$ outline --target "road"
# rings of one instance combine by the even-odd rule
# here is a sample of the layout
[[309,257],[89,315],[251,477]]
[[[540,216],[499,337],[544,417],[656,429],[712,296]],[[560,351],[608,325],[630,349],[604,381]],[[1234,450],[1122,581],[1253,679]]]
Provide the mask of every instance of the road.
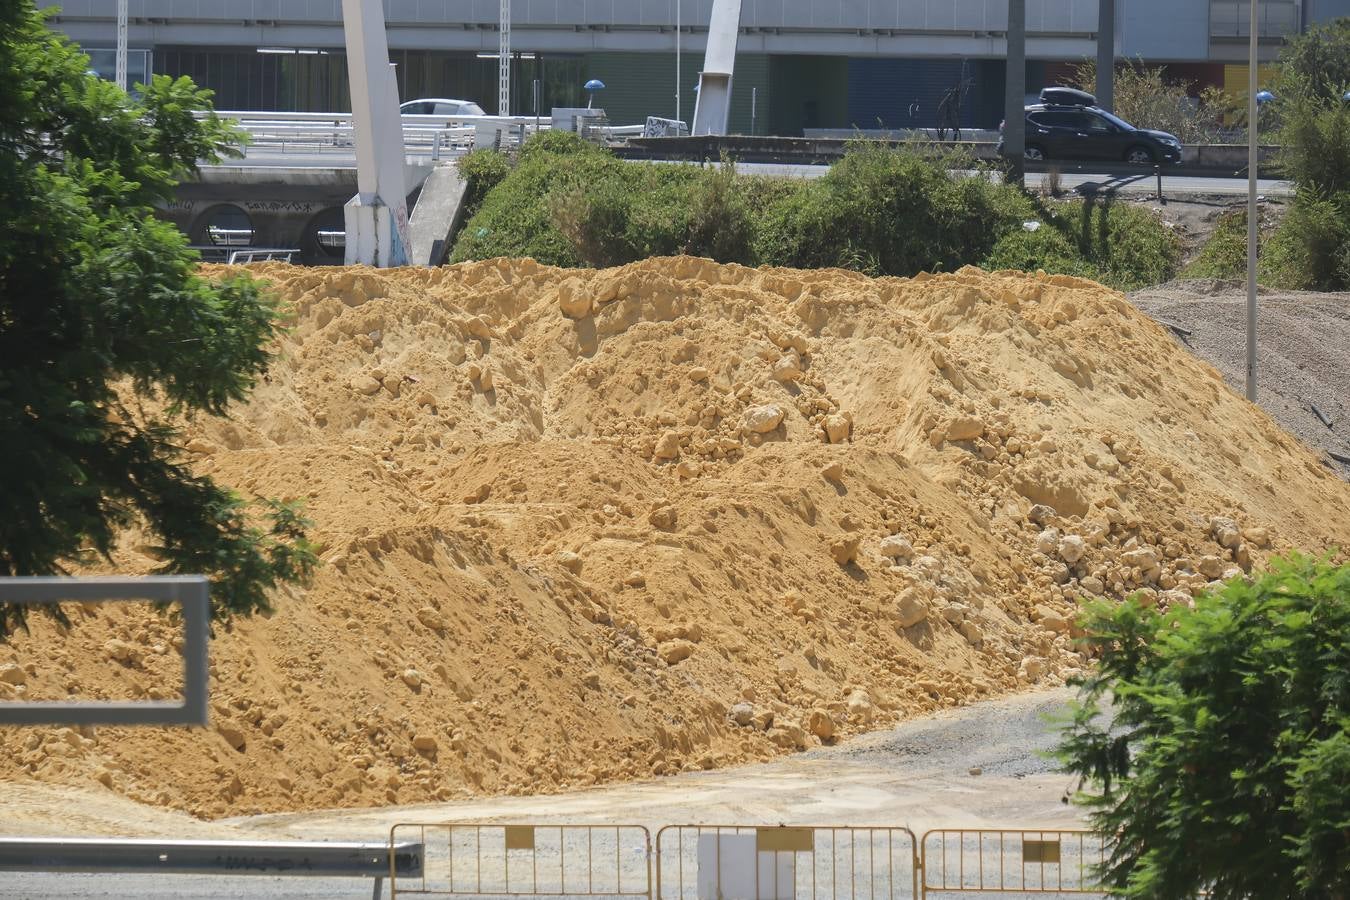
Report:
[[[1081,827],[1080,810],[1061,802],[1072,784],[1043,754],[1055,744],[1056,727],[1046,718],[1063,711],[1072,692],[1060,689],[1001,699],[913,721],[844,743],[762,764],[550,796],[497,798],[409,807],[267,815],[214,823],[214,832],[226,827],[239,840],[384,840],[397,822],[494,821],[625,823],[644,825],[656,836],[659,826],[685,823],[907,826],[917,835],[936,827]],[[371,882],[317,878],[67,875],[7,874],[0,883],[0,897],[39,900],[98,898],[329,898],[333,900],[370,897]],[[184,829],[171,836],[193,836],[189,826],[201,825],[183,817]],[[970,900],[974,895],[943,893],[944,900]],[[11,785],[0,790],[0,808],[6,805],[5,792],[23,790]],[[160,829],[173,827],[160,815]]]
[[[314,152],[299,150],[284,152],[262,147],[250,148],[246,160],[227,161],[226,166],[265,169],[355,169],[355,155],[346,151]],[[1152,172],[1125,175],[1087,172],[1063,172],[1059,177],[1061,187],[1067,192],[1094,191],[1127,195],[1154,195],[1158,184]],[[1213,177],[1189,174],[1183,169],[1165,170],[1163,177],[1164,196],[1237,196],[1246,194],[1249,185],[1245,177],[1235,178]],[[819,165],[764,163],[739,163],[737,169],[747,173],[778,177],[817,178],[829,171],[829,166]],[[1290,182],[1272,179],[1259,179],[1257,192],[1268,197],[1292,196],[1293,187]],[[1043,173],[1028,173],[1025,180],[1029,188],[1042,189],[1050,176]],[[428,167],[434,163],[426,156],[409,156],[409,166]]]

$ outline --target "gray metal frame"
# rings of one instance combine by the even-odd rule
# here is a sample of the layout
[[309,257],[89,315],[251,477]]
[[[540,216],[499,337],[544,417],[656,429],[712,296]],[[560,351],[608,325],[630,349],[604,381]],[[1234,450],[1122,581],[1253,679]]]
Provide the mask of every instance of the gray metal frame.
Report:
[[184,676],[182,701],[58,701],[0,702],[0,725],[206,725],[208,721],[208,642],[210,613],[209,582],[204,576],[154,576],[146,577],[0,577],[0,603],[36,606],[41,604],[144,601],[180,604],[182,611]]

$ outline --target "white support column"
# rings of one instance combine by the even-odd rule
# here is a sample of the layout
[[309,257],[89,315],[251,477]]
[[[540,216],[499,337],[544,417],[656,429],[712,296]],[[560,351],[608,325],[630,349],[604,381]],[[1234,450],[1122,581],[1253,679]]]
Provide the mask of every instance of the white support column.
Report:
[[345,263],[385,267],[406,265],[410,237],[404,176],[405,152],[397,87],[389,60],[382,0],[342,0],[358,175],[358,193],[345,207],[346,240]]
[[713,0],[704,65],[700,77],[692,125],[690,134],[725,134],[728,126],[732,85],[742,4],[741,0]]
[[128,88],[128,0],[118,0],[116,30],[115,71],[115,84],[125,92]]

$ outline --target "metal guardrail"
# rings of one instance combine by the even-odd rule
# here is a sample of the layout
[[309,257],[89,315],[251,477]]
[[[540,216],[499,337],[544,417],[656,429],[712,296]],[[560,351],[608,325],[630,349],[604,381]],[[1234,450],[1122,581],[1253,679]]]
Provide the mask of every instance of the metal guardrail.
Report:
[[646,827],[629,825],[439,824],[401,823],[391,827],[391,845],[403,834],[416,839],[425,849],[421,873],[391,877],[391,897],[538,897],[561,898],[651,898],[651,837]]
[[[550,119],[530,116],[464,116],[402,115],[401,120],[407,155],[435,160],[456,157],[476,148],[513,149],[537,131],[550,130]],[[278,153],[350,155],[354,149],[355,134],[351,113],[262,112],[221,110],[216,113],[223,118],[232,120],[250,135],[249,147]],[[597,127],[598,137],[605,140],[641,135],[644,125]]]
[[66,602],[91,603],[136,601],[180,604],[182,613],[184,674],[182,701],[109,701],[105,702],[53,701],[0,702],[0,725],[206,725],[208,718],[208,673],[207,650],[210,609],[208,580],[202,576],[154,576],[146,577],[0,577],[0,603],[28,605],[53,605]]
[[289,842],[180,841],[0,837],[0,872],[11,872],[249,876],[253,875],[374,878],[373,897],[379,900],[384,879],[395,875],[416,876],[422,870],[423,848],[419,843]]

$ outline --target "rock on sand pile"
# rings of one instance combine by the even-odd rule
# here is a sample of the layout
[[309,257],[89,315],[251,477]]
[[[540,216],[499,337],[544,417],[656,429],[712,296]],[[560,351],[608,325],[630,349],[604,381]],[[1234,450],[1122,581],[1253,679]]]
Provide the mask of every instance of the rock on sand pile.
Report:
[[[324,562],[311,588],[282,592],[274,615],[219,628],[212,649],[212,724],[207,730],[12,730],[0,735],[0,777],[91,784],[202,815],[424,801],[475,792],[532,792],[723,765],[810,746],[907,716],[1036,683],[1056,683],[1085,664],[1069,641],[1078,598],[1140,591],[1157,605],[1185,603],[1195,591],[1290,547],[1314,551],[1350,540],[1350,487],[1116,293],[1077,279],[965,270],[949,276],[875,280],[842,271],[753,270],[680,257],[596,272],[551,270],[524,259],[395,272],[259,267],[293,305],[296,319],[266,382],[232,420],[196,422],[186,442],[199,470],[243,491],[305,500]],[[144,610],[86,613],[66,637],[45,620],[0,651],[0,697],[159,696],[176,665],[172,626]],[[118,567],[144,572],[151,564],[128,539]]]

